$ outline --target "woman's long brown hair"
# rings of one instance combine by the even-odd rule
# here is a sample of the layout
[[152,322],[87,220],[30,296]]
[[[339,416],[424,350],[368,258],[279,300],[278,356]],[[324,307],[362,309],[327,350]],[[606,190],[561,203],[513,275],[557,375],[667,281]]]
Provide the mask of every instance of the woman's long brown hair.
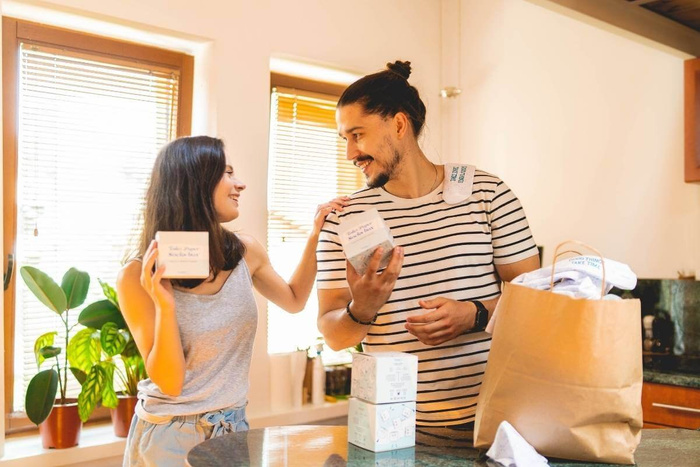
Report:
[[[213,200],[214,190],[226,171],[226,160],[223,143],[220,139],[205,136],[179,138],[169,143],[162,148],[156,159],[146,194],[146,204],[144,214],[144,224],[139,243],[139,256],[142,258],[157,231],[209,231],[209,260],[212,277],[216,277],[220,271],[235,269],[245,253],[245,246],[235,234],[225,229],[218,220]],[[181,287],[192,288],[202,283],[204,279],[179,279],[172,282]]]

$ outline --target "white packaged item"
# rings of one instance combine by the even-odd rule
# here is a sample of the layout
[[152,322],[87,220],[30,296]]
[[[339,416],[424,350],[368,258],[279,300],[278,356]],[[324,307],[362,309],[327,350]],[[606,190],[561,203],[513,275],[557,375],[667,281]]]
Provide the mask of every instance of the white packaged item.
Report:
[[417,375],[418,359],[416,355],[400,352],[375,352],[371,353],[353,353],[351,388],[351,396],[376,404],[391,403],[416,400],[417,386]]
[[166,268],[163,278],[176,279],[201,279],[209,277],[210,272],[209,257],[209,239],[208,232],[160,231],[156,233],[155,239],[158,243],[158,249],[157,268],[164,264]]
[[501,465],[508,467],[543,467],[549,465],[547,459],[536,451],[515,429],[508,421],[502,421],[498,427],[493,444],[487,452],[486,456],[496,461]]
[[378,247],[382,247],[383,251],[379,267],[386,267],[390,259],[395,245],[390,230],[379,213],[376,209],[370,209],[362,213],[350,215],[339,225],[338,232],[345,255],[356,271],[360,274],[364,274],[374,252]]
[[472,187],[476,166],[447,163],[444,166],[443,199],[447,204],[456,204],[465,200],[472,194]]
[[415,447],[411,447],[380,452],[373,452],[349,443],[347,447],[347,465],[354,465],[384,467],[411,467],[415,465]]
[[350,398],[348,413],[348,442],[374,452],[381,452],[415,446],[415,401],[386,404],[372,404],[356,398]]
[[317,405],[323,404],[325,402],[326,380],[326,371],[319,353],[313,360],[312,367],[312,404]]

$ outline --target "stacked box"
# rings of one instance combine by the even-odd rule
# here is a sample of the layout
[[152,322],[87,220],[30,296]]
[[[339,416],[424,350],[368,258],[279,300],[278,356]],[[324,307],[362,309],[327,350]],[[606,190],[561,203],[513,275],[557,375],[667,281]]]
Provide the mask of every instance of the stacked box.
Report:
[[357,353],[353,355],[351,394],[348,419],[348,442],[371,451],[379,452],[415,446],[415,419],[417,384],[417,372],[418,360],[415,355],[398,352],[379,352],[377,353]]

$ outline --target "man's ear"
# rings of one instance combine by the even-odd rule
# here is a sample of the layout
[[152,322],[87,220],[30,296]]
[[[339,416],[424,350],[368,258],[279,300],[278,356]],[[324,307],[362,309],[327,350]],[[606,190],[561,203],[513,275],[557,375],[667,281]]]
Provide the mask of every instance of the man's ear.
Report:
[[410,121],[405,113],[401,112],[397,112],[393,118],[393,122],[396,133],[397,138],[401,139],[411,132],[411,126]]

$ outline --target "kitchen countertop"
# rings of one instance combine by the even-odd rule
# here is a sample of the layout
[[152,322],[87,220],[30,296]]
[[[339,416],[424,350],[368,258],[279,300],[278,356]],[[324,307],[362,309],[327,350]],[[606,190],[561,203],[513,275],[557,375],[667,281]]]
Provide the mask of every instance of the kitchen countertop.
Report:
[[700,388],[700,357],[696,356],[654,355],[643,354],[644,363],[643,376],[644,381],[654,383],[693,388]]
[[[473,432],[436,428],[419,427],[416,433],[416,447],[380,453],[370,452],[347,443],[347,426],[284,426],[258,429],[230,434],[203,442],[188,453],[187,462],[191,467],[205,467],[243,465],[351,467],[370,465],[404,465],[437,467],[460,466],[480,466],[493,467],[499,465],[482,457],[480,451],[472,447]],[[700,456],[700,431],[677,429],[646,430],[642,431],[642,441],[635,454],[636,465],[640,467],[697,467]],[[550,459],[550,465],[554,467],[593,467],[613,465],[606,464]]]

